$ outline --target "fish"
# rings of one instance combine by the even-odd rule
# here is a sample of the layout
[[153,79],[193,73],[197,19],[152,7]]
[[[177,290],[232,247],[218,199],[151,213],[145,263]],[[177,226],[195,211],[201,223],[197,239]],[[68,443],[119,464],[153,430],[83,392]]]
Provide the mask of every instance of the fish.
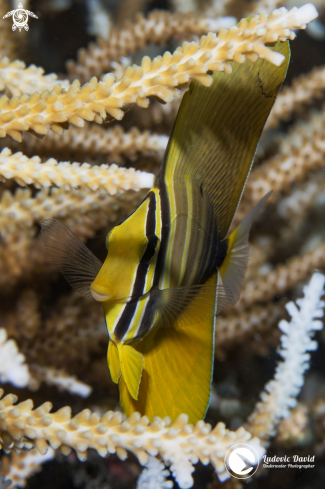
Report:
[[173,420],[185,412],[192,423],[204,418],[209,404],[214,362],[214,340],[216,315],[228,305],[233,305],[238,301],[248,263],[250,250],[249,235],[252,221],[265,204],[269,194],[264,197],[234,231],[229,232],[247,180],[262,130],[286,74],[290,55],[289,42],[277,42],[273,48],[285,57],[281,66],[275,66],[260,58],[256,62],[247,61],[243,64],[231,63],[233,73],[213,72],[211,86],[205,86],[196,80],[192,81],[182,100],[171,136],[155,182],[138,208],[124,221],[112,229],[106,237],[107,256],[103,264],[68,228],[55,219],[48,219],[42,225],[43,240],[50,257],[62,272],[68,282],[82,294],[102,302],[109,336],[107,360],[113,382],[119,385],[121,407],[128,416],[137,411],[149,418],[169,416]]

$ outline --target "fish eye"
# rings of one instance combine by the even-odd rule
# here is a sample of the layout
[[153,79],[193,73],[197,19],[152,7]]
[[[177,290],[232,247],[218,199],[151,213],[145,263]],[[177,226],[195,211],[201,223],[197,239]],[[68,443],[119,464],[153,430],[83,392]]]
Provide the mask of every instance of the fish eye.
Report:
[[160,241],[158,237],[154,234],[147,236],[146,241],[143,247],[142,248],[140,255],[140,263],[142,263],[149,264],[152,260],[158,251],[160,246]]

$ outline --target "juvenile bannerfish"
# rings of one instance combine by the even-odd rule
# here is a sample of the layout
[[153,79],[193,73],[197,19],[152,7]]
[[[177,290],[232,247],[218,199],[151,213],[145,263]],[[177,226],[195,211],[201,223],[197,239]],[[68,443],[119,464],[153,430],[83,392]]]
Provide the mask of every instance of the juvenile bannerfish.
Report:
[[112,380],[119,384],[121,405],[127,416],[137,410],[143,415],[175,418],[181,413],[187,413],[192,423],[204,417],[209,403],[211,381],[213,372],[215,316],[228,304],[235,304],[239,297],[248,261],[250,248],[248,238],[252,220],[267,198],[268,194],[228,237],[228,232],[242,194],[261,132],[285,76],[289,59],[289,44],[276,43],[274,49],[284,55],[284,63],[277,67],[262,59],[242,64],[232,63],[232,75],[214,72],[212,84],[207,87],[194,80],[183,98],[169,143],[154,186],[134,213],[110,231],[106,239],[107,256],[103,265],[62,223],[52,219],[43,223],[44,242],[52,258],[58,265],[70,284],[85,295],[91,295],[103,304],[109,336],[108,363]]

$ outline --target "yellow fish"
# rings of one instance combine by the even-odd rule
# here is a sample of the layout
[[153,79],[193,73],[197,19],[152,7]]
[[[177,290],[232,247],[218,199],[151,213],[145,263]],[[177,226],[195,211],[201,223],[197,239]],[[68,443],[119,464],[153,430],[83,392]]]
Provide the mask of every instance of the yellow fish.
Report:
[[248,261],[250,248],[248,238],[252,220],[265,201],[268,194],[235,230],[228,236],[229,229],[241,197],[263,127],[285,76],[289,59],[289,46],[287,42],[276,44],[274,49],[284,55],[284,63],[277,67],[262,59],[240,65],[233,62],[231,75],[219,72],[213,74],[211,86],[205,87],[196,81],[192,82],[182,101],[170,140],[154,186],[136,211],[122,223],[111,230],[106,239],[107,256],[103,264],[63,225],[52,219],[43,224],[44,242],[52,258],[58,265],[70,284],[83,294],[91,295],[103,304],[109,336],[108,363],[113,381],[119,384],[121,405],[127,415],[137,410],[151,419],[155,416],[176,418],[180,413],[187,413],[192,424],[204,417],[209,403],[214,356],[214,336],[215,316],[228,304],[235,304],[239,297]]

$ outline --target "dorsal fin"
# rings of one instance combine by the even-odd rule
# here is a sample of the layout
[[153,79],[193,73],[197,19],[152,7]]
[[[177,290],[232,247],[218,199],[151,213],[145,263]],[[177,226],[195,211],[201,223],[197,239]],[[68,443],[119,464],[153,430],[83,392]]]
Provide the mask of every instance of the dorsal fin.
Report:
[[49,256],[53,262],[62,273],[69,284],[81,294],[87,297],[92,297],[90,290],[90,286],[96,277],[102,265],[100,261],[67,227],[55,219],[47,219],[41,224],[42,230],[42,239]]
[[[213,80],[210,87],[203,86],[197,81],[192,81],[188,92],[184,95],[162,164],[158,175],[156,184],[160,187],[167,186],[171,193],[174,188],[178,190],[180,181],[189,186],[199,188],[203,194],[207,193],[212,204],[217,221],[219,236],[221,240],[226,237],[243,191],[245,183],[251,167],[256,149],[262,130],[285,76],[290,56],[289,42],[278,42],[272,49],[283,54],[285,58],[280,67],[260,58],[256,62],[246,61],[243,65],[231,61],[232,71],[231,75],[221,72],[215,72],[212,76]],[[179,197],[177,209],[180,213],[181,200]]]

